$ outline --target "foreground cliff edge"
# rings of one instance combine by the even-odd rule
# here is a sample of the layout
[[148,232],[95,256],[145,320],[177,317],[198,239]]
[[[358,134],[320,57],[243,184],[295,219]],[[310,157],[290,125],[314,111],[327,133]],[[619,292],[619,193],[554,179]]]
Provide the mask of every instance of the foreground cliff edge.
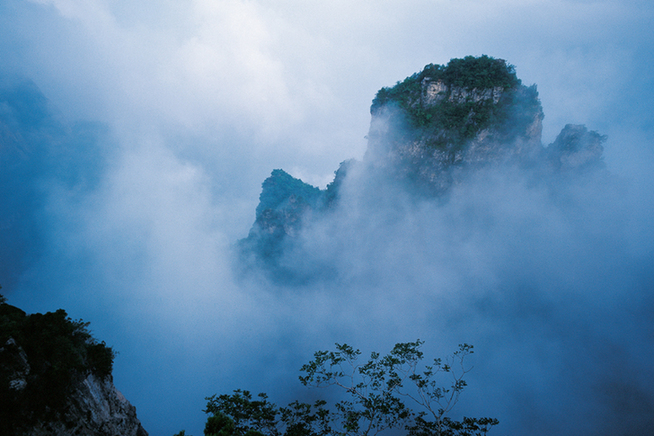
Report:
[[136,415],[136,410],[114,386],[111,372],[115,353],[111,348],[93,338],[87,329],[88,323],[71,320],[63,309],[43,314],[28,314],[16,307],[8,304],[0,294],[0,434],[8,436],[60,436],[69,435],[92,436],[148,436]]
[[421,201],[444,202],[453,189],[467,183],[483,170],[504,173],[518,172],[532,183],[558,184],[575,179],[606,175],[602,154],[606,137],[581,125],[567,124],[553,143],[545,147],[541,140],[543,113],[536,86],[525,86],[516,75],[514,67],[503,60],[484,55],[451,60],[446,66],[431,64],[392,87],[379,90],[372,103],[367,150],[362,161],[348,160],[341,164],[332,183],[322,190],[294,178],[278,168],[263,183],[255,221],[247,237],[239,241],[237,269],[247,272],[261,271],[274,281],[289,284],[299,284],[334,275],[328,265],[312,266],[317,263],[303,247],[302,232],[330,215],[348,215],[352,203],[365,204],[366,213],[373,213],[382,204],[391,205],[401,197]]

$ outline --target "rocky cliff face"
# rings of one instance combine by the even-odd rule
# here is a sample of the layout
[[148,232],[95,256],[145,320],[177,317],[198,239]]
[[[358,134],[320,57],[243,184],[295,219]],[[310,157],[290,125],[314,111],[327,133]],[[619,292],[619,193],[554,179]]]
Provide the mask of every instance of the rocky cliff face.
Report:
[[606,136],[601,135],[594,131],[589,131],[585,126],[568,124],[564,128],[553,143],[547,148],[547,155],[553,168],[560,171],[568,171],[586,169],[593,169],[602,164],[602,154],[604,149],[602,143],[606,140]]
[[102,343],[98,343],[89,336],[85,323],[70,320],[63,310],[52,313],[28,315],[16,307],[5,304],[0,304],[0,403],[0,433],[4,436],[148,436],[136,415],[136,410],[114,386],[111,374],[112,351]]
[[411,179],[421,189],[440,196],[454,183],[459,183],[465,175],[465,171],[485,165],[504,163],[528,164],[538,158],[542,152],[541,138],[543,114],[536,88],[523,86],[509,65],[503,61],[486,57],[478,58],[469,57],[459,62],[457,74],[452,77],[447,67],[431,66],[391,88],[382,89],[373,102],[371,125],[366,159],[385,171],[400,179]]
[[75,386],[69,398],[65,413],[57,421],[41,422],[25,432],[25,436],[66,436],[70,435],[89,436],[147,436],[148,434],[143,428],[136,415],[136,410],[114,386],[111,377],[100,379],[92,374],[90,374]]

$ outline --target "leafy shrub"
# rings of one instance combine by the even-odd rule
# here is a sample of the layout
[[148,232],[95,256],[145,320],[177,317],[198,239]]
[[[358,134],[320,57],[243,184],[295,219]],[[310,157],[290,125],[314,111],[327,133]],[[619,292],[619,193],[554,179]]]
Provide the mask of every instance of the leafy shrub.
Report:
[[[419,349],[423,341],[398,343],[385,357],[374,351],[368,360],[359,363],[360,352],[345,344],[336,344],[336,351],[317,351],[312,361],[302,367],[301,384],[317,387],[335,386],[342,389],[347,396],[329,409],[322,399],[313,404],[294,402],[284,408],[269,402],[266,394],[260,394],[256,400],[249,391],[236,390],[232,395],[209,396],[205,412],[210,414],[205,429],[205,436],[338,436],[372,436],[382,432],[404,431],[413,436],[482,436],[500,422],[493,418],[463,418],[460,422],[448,416],[466,385],[464,375],[471,370],[465,366],[465,358],[473,352],[473,347],[464,343],[447,359],[435,359],[431,365],[420,366],[424,353]],[[419,406],[418,413],[410,408],[411,404]],[[449,380],[442,384],[439,380],[442,376]]]

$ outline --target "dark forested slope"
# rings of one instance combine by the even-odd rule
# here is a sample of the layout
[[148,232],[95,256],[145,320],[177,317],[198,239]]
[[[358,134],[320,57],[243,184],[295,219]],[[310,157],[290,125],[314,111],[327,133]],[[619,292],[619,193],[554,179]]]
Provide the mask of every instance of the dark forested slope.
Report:
[[54,312],[27,314],[20,309],[6,303],[0,295],[0,434],[9,436],[36,435],[62,436],[71,434],[89,436],[148,436],[136,416],[136,410],[116,389],[112,381],[112,368],[115,352],[104,343],[94,339],[88,329],[88,323],[72,320],[62,308]]

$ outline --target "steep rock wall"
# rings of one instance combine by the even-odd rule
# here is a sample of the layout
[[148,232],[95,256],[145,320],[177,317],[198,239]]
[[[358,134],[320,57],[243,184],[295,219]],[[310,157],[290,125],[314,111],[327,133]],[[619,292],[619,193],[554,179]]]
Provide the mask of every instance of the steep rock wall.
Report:
[[88,323],[71,320],[63,309],[54,312],[27,314],[19,308],[5,303],[0,294],[0,435],[5,436],[148,436],[136,415],[136,410],[115,387],[111,375],[114,353],[105,343],[96,341],[87,329]]
[[148,436],[137,417],[136,410],[115,387],[111,377],[102,380],[91,374],[78,383],[69,399],[66,411],[60,419],[55,421],[40,423],[24,434],[28,436],[66,436],[70,435],[83,436]]
[[[428,66],[423,71],[392,88],[380,91],[371,108],[371,122],[366,160],[372,165],[400,179],[411,180],[422,189],[437,195],[442,194],[454,183],[459,183],[467,171],[485,165],[508,162],[520,164],[530,164],[542,155],[543,149],[541,142],[543,112],[535,86],[525,87],[503,60],[491,60],[491,64],[506,71],[496,79],[497,84],[490,82],[486,87],[448,84],[441,76],[446,77],[442,69]],[[512,86],[501,85],[510,77]],[[471,84],[477,82],[472,75],[467,81]],[[475,66],[471,59],[471,68]]]

